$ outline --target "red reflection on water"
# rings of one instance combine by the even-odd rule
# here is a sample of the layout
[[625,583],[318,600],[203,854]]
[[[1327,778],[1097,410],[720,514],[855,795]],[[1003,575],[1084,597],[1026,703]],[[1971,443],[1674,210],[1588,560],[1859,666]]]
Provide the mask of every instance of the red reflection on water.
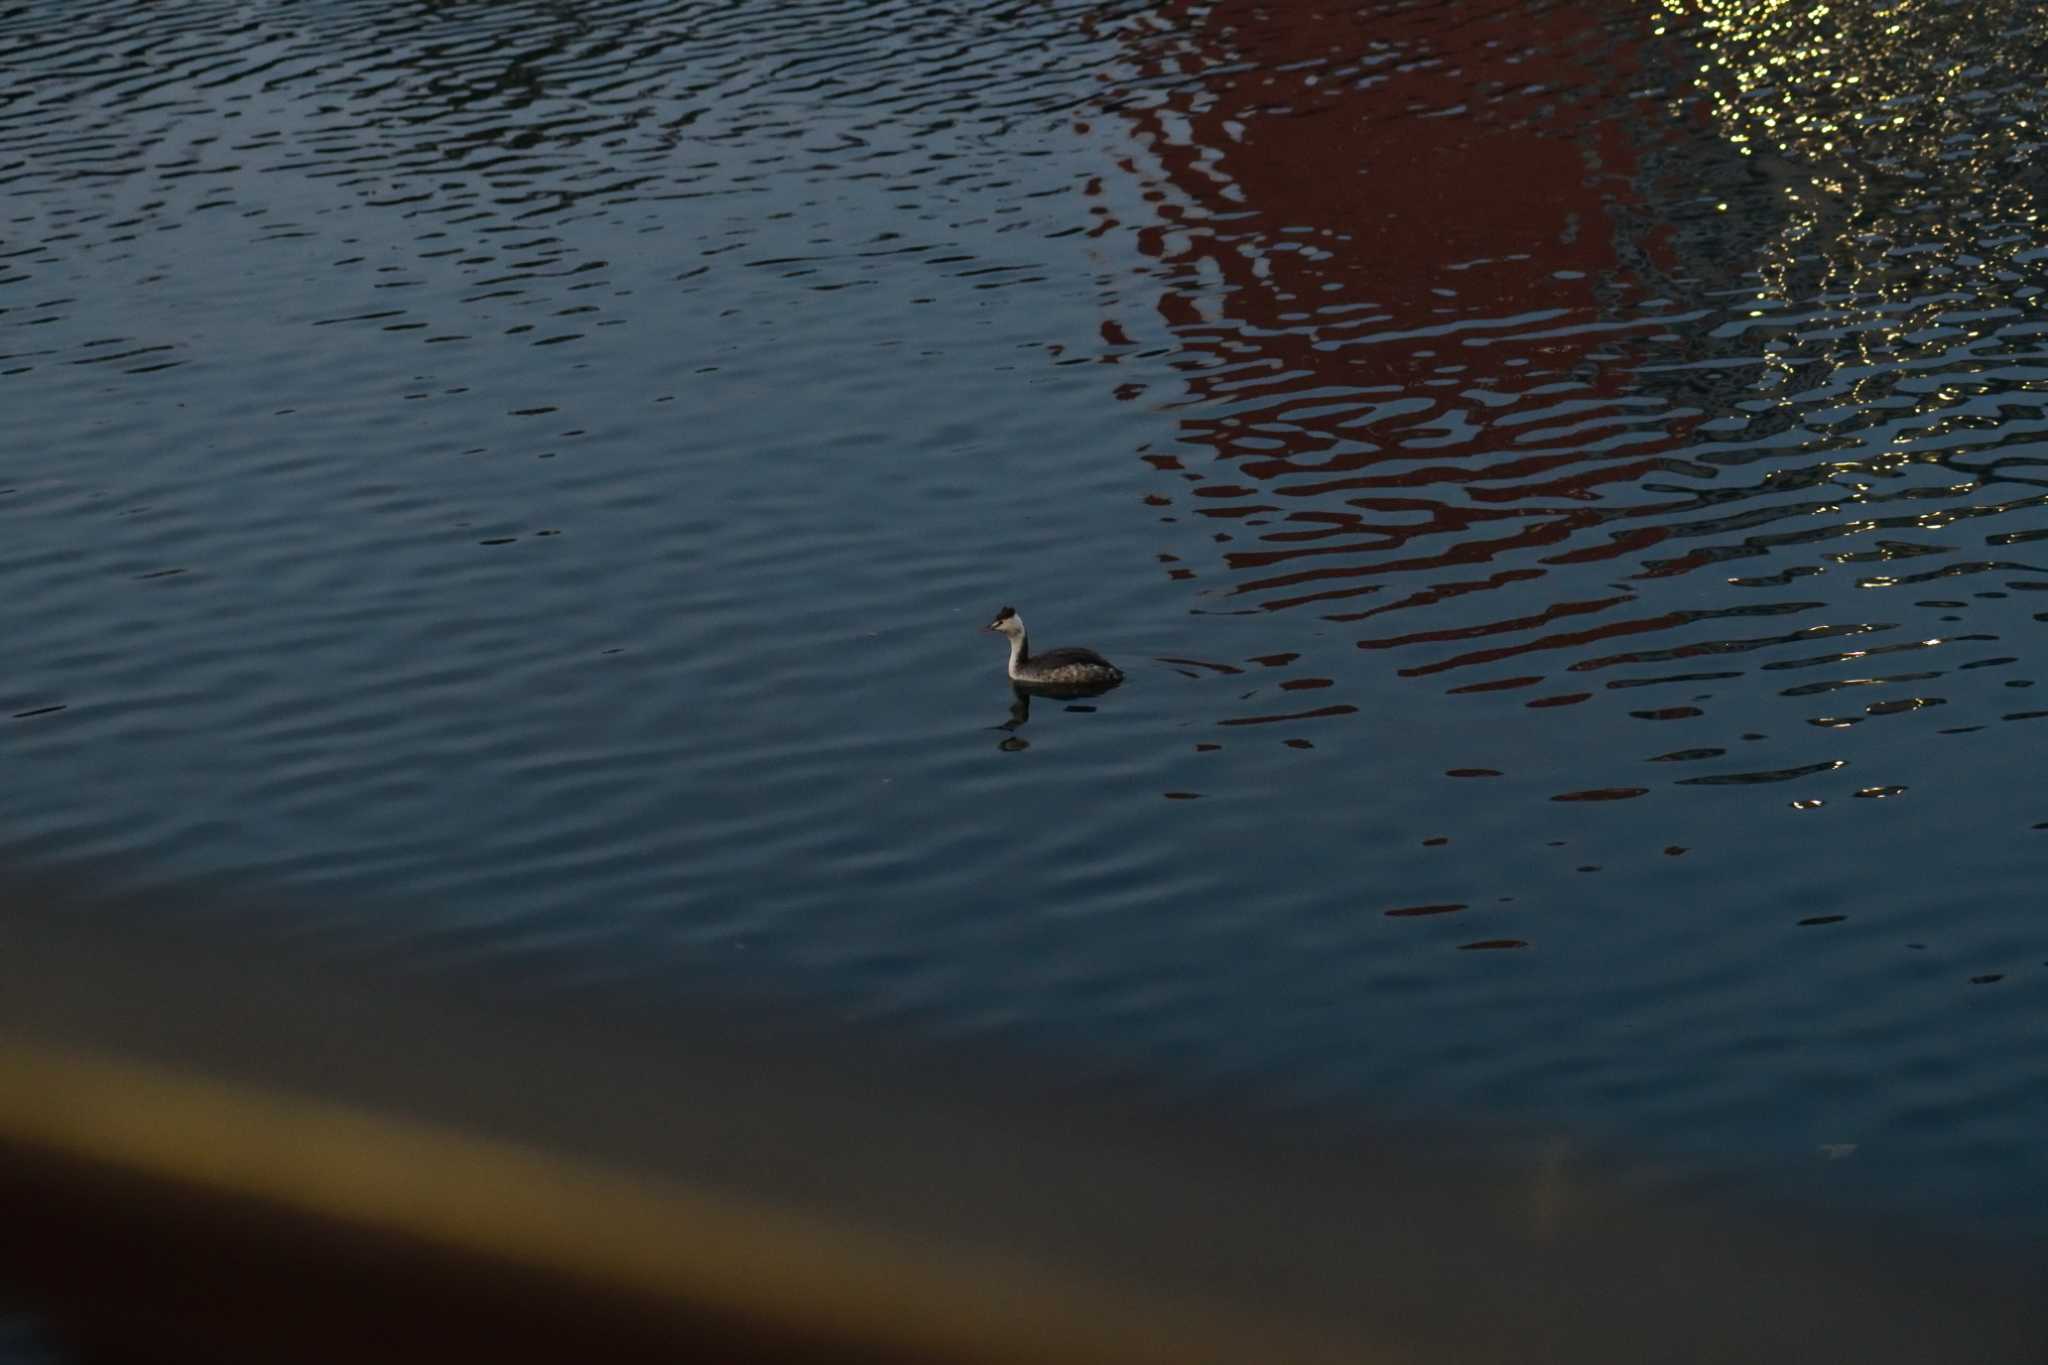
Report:
[[[1229,475],[1209,480],[1171,455],[1145,458],[1195,485],[1150,500],[1238,526],[1222,564],[1264,610],[1325,606],[1398,587],[1401,594],[1333,619],[1419,610],[1545,576],[1548,566],[1633,556],[1669,533],[1642,520],[1670,506],[1604,504],[1607,490],[1634,489],[1686,425],[1632,394],[1621,353],[1633,334],[1616,307],[1642,264],[1673,265],[1669,230],[1624,233],[1616,209],[1640,210],[1640,138],[1659,121],[1640,100],[1642,15],[1576,5],[1370,3],[1352,8],[1183,0],[1132,33],[1137,79],[1126,115],[1156,172],[1138,245],[1158,263],[1155,305],[1174,336],[1187,390],[1182,441],[1212,450]],[[1560,617],[1609,613],[1631,593],[1547,604],[1494,623],[1429,624],[1359,644],[1376,650],[1523,632]],[[1403,671],[1425,674],[1677,624],[1667,614],[1482,650]],[[1108,321],[1104,340],[1129,347],[1128,328]]]

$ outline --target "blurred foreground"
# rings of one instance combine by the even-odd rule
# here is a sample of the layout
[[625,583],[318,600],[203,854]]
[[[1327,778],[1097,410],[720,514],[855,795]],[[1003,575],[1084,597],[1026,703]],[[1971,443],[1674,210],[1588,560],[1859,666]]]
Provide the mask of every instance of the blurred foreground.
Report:
[[2038,1275],[1956,1235],[1708,1197],[1553,1146],[1495,1143],[1414,1129],[1295,1134],[1215,1116],[1191,1122],[978,1057],[976,1066],[881,1035],[851,1036],[761,997],[695,995],[682,1007],[561,1010],[436,980],[432,999],[242,943],[208,940],[205,915],[180,914],[177,937],[137,930],[151,919],[54,883],[15,883],[0,901],[0,1288],[90,1355],[126,1360],[678,1359],[1049,1361],[2004,1361],[2040,1358]]

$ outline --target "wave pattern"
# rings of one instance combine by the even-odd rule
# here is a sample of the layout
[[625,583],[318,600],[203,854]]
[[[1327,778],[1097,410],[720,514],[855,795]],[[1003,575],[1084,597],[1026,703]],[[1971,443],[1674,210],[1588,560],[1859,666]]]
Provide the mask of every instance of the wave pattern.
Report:
[[[1004,10],[799,4],[762,9],[626,2],[564,8],[550,4],[430,5],[401,20],[380,4],[321,5],[265,11],[232,4],[74,9],[61,24],[41,5],[0,15],[0,61],[31,74],[0,102],[0,179],[26,210],[10,224],[5,284],[31,287],[88,261],[102,268],[146,257],[139,243],[176,231],[259,250],[317,241],[348,280],[351,307],[312,310],[309,326],[371,326],[430,345],[502,334],[539,347],[577,341],[622,321],[613,263],[562,228],[592,219],[695,239],[671,260],[683,282],[726,256],[825,292],[868,284],[877,262],[900,256],[992,288],[1030,278],[1031,260],[946,257],[942,237],[892,230],[865,242],[832,239],[832,203],[853,194],[906,197],[907,226],[1015,185],[1030,163],[992,151],[1017,122],[1088,96],[1088,39],[1061,22],[1058,9]],[[176,341],[158,335],[8,347],[11,373],[54,362],[115,366],[133,374],[180,363]],[[369,253],[341,224],[368,212],[406,226]],[[31,303],[38,326],[62,320],[65,299]]]
[[[1234,5],[1188,8],[1184,41],[1154,67],[1183,73],[1171,91],[1131,98],[1155,210],[1141,233],[1161,277],[1154,322],[1186,373],[1178,441],[1153,456],[1163,521],[1197,529],[1217,548],[1174,547],[1178,577],[1204,583],[1205,611],[1313,612],[1401,678],[1538,709],[1601,702],[1644,718],[1714,720],[1711,709],[1640,709],[1641,688],[1710,684],[1741,713],[1723,725],[1808,721],[1827,728],[1922,711],[1959,687],[1983,710],[1988,669],[2022,689],[2033,615],[1993,604],[2048,585],[2048,562],[2025,552],[2040,530],[2048,252],[2029,185],[2038,168],[2040,14],[2030,6],[1786,10],[1734,0],[1658,15],[1649,34],[1581,9],[1375,4],[1307,33],[1283,14]],[[1647,42],[1697,37],[1709,59],[1687,80],[1681,54]],[[1781,781],[1812,769],[1751,770],[1726,762],[1718,781]],[[1699,127],[1708,122],[1724,138],[1723,170],[1702,166]],[[1853,688],[1856,715],[1813,707]]]
[[[0,405],[16,438],[0,455],[0,836],[21,855],[148,881],[216,876],[286,896],[231,917],[237,932],[300,934],[391,971],[530,971],[537,989],[672,988],[685,963],[806,982],[845,1007],[957,1038],[1009,1037],[1157,1091],[1279,1103],[1506,1109],[1669,1147],[1829,1159],[1958,1208],[2039,1207],[2035,1136],[2048,1116],[2025,1005],[2048,963],[2029,905],[2048,826],[2028,759],[2048,589],[2048,242],[2039,223],[2042,11],[2019,3],[1791,9],[1747,0],[1647,4],[857,3],[108,3],[0,5]],[[1095,702],[1012,699],[981,623],[1002,601],[1125,664],[1132,681]]]

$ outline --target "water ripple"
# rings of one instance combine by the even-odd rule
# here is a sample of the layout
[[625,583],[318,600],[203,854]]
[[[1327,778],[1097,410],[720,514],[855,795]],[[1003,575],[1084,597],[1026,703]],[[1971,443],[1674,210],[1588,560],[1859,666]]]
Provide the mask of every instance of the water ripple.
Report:
[[[2048,855],[2025,746],[2048,567],[2048,249],[2039,220],[2042,11],[2022,4],[1790,11],[1740,0],[1618,7],[1389,1],[1317,16],[1259,4],[550,3],[246,5],[0,8],[0,399],[26,436],[0,459],[9,837],[38,857],[268,881],[304,902],[283,932],[329,935],[407,970],[528,956],[568,979],[662,980],[680,959],[801,975],[863,1012],[1291,1094],[1518,1108],[1685,1147],[1908,1154],[1945,1198],[2018,1205],[2041,1104],[2012,1098],[1965,1153],[1947,1085],[2024,1097],[2023,1026],[1985,1007],[2038,983],[2048,948],[2020,913]],[[1119,659],[1131,680],[1085,707],[1013,699],[980,623],[1002,601]],[[1906,1075],[1888,1097],[1811,1074]]]

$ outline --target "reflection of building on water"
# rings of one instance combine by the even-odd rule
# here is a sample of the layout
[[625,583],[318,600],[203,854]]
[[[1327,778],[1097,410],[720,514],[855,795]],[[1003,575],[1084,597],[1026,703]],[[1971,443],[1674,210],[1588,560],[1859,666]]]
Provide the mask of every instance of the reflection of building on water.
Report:
[[[1551,675],[1709,652],[1740,653],[1862,627],[1852,620],[1635,649],[1676,629],[1760,611],[1756,597],[1675,610],[1637,584],[1704,571],[1740,590],[1824,570],[1726,565],[1898,524],[1839,508],[1904,459],[1900,446],[1977,422],[2027,436],[1982,383],[1913,367],[1963,348],[2011,349],[1993,334],[2034,299],[2042,258],[2027,159],[2038,136],[2041,11],[2014,6],[1834,10],[1690,0],[1596,16],[1578,8],[1376,6],[1314,15],[1231,3],[1171,10],[1174,33],[1134,39],[1142,70],[1123,101],[1151,169],[1141,247],[1159,262],[1157,303],[1185,373],[1180,449],[1151,452],[1163,520],[1200,524],[1222,561],[1212,609],[1305,609],[1350,623],[1391,617],[1358,645],[1391,652],[1404,674],[1448,674],[1454,690],[1532,689]],[[1704,286],[1686,275],[1716,241],[1737,258]],[[1176,579],[1211,578],[1188,536],[1170,557]],[[1920,505],[1908,521],[2000,510]],[[1971,498],[1970,476],[1914,497]],[[1142,322],[1122,317],[1104,328],[1114,347]],[[1912,430],[1869,437],[1904,412]],[[1531,703],[1583,701],[1578,689]]]
[[[1635,46],[1648,30],[1633,14],[1608,22],[1580,8],[1376,6],[1321,14],[1230,4],[1181,10],[1178,50],[1152,58],[1152,76],[1178,81],[1132,117],[1158,169],[1154,224],[1139,237],[1169,282],[1157,305],[1189,362],[1183,439],[1229,463],[1219,475],[1168,452],[1148,458],[1193,486],[1163,502],[1214,525],[1234,592],[1269,610],[1306,606],[1358,621],[1544,577],[1549,556],[1592,562],[1629,555],[1662,534],[1602,494],[1635,488],[1689,423],[1641,397],[1621,359],[1663,319],[1615,320],[1640,260],[1670,268],[1668,228],[1621,238],[1614,209],[1635,199],[1643,128],[1616,114],[1640,108],[1651,127],[1665,119]],[[1572,618],[1577,639],[1656,628],[1607,611],[1631,597],[1605,590],[1599,599],[1538,607],[1544,620]],[[1405,644],[1524,632],[1537,622],[1450,630],[1419,621],[1379,643]]]

